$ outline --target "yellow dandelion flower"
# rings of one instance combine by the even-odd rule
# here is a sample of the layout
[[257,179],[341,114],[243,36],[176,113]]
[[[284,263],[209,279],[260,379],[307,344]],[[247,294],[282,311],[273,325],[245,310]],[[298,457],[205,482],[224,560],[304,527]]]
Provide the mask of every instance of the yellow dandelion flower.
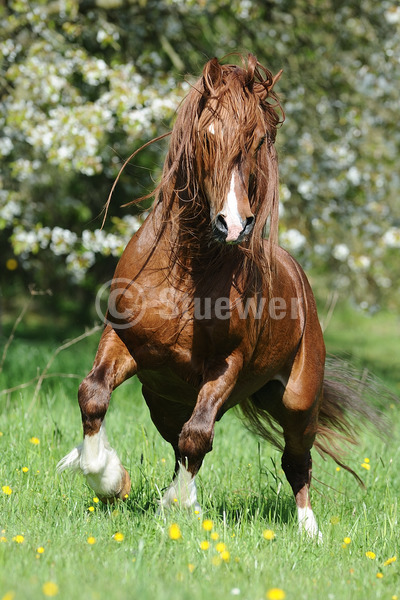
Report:
[[37,548],[36,551],[39,554],[43,554],[45,551],[44,547],[41,546]]
[[366,463],[370,463],[370,459],[368,458],[364,458],[364,462]]
[[88,511],[93,512],[95,510],[94,507],[95,506],[89,506],[88,509]]
[[349,537],[345,537],[343,541],[344,541],[344,544],[349,545],[351,542],[351,538]]
[[195,569],[195,565],[191,563],[188,564],[188,569],[190,573],[193,573]]
[[217,552],[221,553],[225,551],[226,550],[226,546],[223,542],[219,542],[216,546],[216,548]]
[[93,502],[97,504],[98,502],[99,504],[99,498],[95,497],[93,498]]
[[200,512],[197,508],[194,512],[195,515],[199,515],[200,513]]
[[15,596],[15,592],[11,591],[8,591],[2,598],[2,600],[14,600]]
[[24,541],[24,536],[20,535],[15,535],[17,536],[13,537],[13,541],[19,544],[22,544]]
[[42,587],[43,594],[48,597],[52,597],[56,596],[59,592],[59,588],[57,584],[53,582],[49,581],[45,583],[44,583]]
[[267,591],[266,598],[269,600],[282,600],[285,598],[286,594],[285,594],[284,590],[283,590],[279,588],[272,588]]
[[220,555],[216,555],[218,556],[213,556],[211,561],[213,565],[214,566],[220,566],[222,562],[222,559]]
[[230,554],[229,551],[225,550],[224,551],[220,553],[220,555],[221,559],[225,562],[229,562],[230,558]]
[[341,469],[338,465],[336,468],[336,472],[339,472]]
[[25,473],[27,473],[29,470],[29,468],[25,466],[25,467],[22,468],[22,472]]
[[36,445],[40,444],[40,440],[36,437],[31,437],[29,441],[33,444]]
[[96,542],[96,538],[92,536],[89,536],[87,539],[87,543],[90,545],[94,545]]
[[201,550],[208,550],[210,546],[209,542],[205,540],[200,543],[200,546]]
[[6,269],[10,271],[13,271],[17,269],[18,267],[18,263],[16,259],[12,258],[11,258],[6,261]]
[[374,560],[376,558],[376,554],[375,553],[371,551],[367,551],[365,554],[366,557],[372,560]]
[[380,572],[379,571],[376,575],[376,578],[380,579],[383,578],[383,574]]
[[124,539],[124,535],[120,532],[118,532],[114,534],[114,540],[118,542],[122,542]]
[[178,499],[175,497],[174,499],[173,497],[173,502],[176,503],[178,503]]
[[166,459],[165,458],[161,458],[161,463],[164,464],[166,463]]
[[361,467],[369,471],[371,467],[370,468],[370,464],[364,462],[364,463],[361,464]]
[[212,532],[210,536],[213,541],[215,541],[219,539],[219,535],[216,531]]
[[0,539],[0,543],[4,542],[3,543],[7,542],[7,538],[3,536],[1,536]]
[[391,599],[392,600],[398,600],[398,596],[397,595],[393,595]]
[[398,557],[394,556],[388,559],[384,562],[384,566],[387,566],[391,564],[397,560],[397,558]]
[[2,486],[2,490],[4,494],[9,495],[13,494],[12,493],[12,490],[10,486],[6,485],[8,486]]
[[203,521],[202,526],[205,531],[211,531],[213,527],[213,521],[208,519]]
[[275,534],[273,530],[267,529],[263,531],[263,535],[264,539],[268,540],[272,540],[275,538]]
[[177,540],[181,538],[182,536],[181,531],[178,524],[174,523],[170,525],[169,530],[169,535],[170,539],[175,540]]
[[4,436],[3,435],[3,432],[0,431],[0,437]]

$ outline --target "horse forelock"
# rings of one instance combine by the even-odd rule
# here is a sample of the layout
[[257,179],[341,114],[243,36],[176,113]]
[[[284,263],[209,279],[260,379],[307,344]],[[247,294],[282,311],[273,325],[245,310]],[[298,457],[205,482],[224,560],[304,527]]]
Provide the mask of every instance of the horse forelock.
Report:
[[[180,106],[172,133],[158,196],[162,200],[164,222],[177,220],[182,237],[186,229],[186,240],[198,240],[200,233],[199,227],[209,230],[209,209],[202,186],[204,170],[211,174],[215,188],[222,191],[228,187],[232,167],[248,156],[254,161],[253,183],[249,192],[249,200],[256,217],[254,229],[248,241],[240,246],[248,268],[265,271],[265,263],[271,264],[270,257],[266,257],[262,238],[265,225],[269,220],[269,234],[270,248],[277,242],[278,212],[278,183],[276,154],[274,144],[277,127],[280,122],[278,98],[272,90],[274,79],[270,71],[261,66],[251,54],[243,67],[229,64],[221,66],[215,58],[206,64],[201,78],[197,80]],[[171,201],[174,196],[176,202]]]

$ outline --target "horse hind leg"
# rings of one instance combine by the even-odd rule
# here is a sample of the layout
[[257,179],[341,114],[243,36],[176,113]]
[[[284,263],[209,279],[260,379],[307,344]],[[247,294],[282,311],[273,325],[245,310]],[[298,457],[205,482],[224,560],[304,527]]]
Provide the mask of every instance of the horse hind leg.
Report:
[[310,537],[322,542],[322,534],[319,529],[310,503],[310,489],[312,474],[312,464],[311,451],[317,431],[320,400],[320,391],[311,391],[305,384],[302,390],[297,388],[295,392],[291,387],[289,379],[283,398],[283,417],[281,423],[283,427],[285,446],[282,458],[282,467],[288,481],[292,488],[296,503],[300,531],[305,533]]
[[319,404],[319,394],[308,389],[304,388],[300,394],[299,388],[292,389],[290,378],[285,387],[281,381],[272,381],[258,392],[252,398],[257,410],[251,421],[251,427],[257,431],[257,424],[260,424],[261,434],[272,442],[276,442],[275,437],[263,424],[262,412],[266,412],[282,426],[284,438],[284,449],[282,457],[282,468],[291,487],[295,498],[300,532],[304,532],[310,537],[322,542],[322,536],[312,509],[310,499],[310,488],[312,473],[311,449],[316,435]]
[[172,445],[175,455],[175,465],[173,479],[169,486],[165,489],[160,501],[160,505],[159,512],[169,508],[179,507],[191,510],[200,515],[201,510],[197,498],[197,489],[194,475],[187,468],[188,464],[183,463],[179,448],[179,437],[184,425],[190,417],[192,409],[184,405],[164,399],[144,386],[142,392],[148,406],[152,420],[157,429],[164,439]]
[[124,381],[136,372],[136,365],[126,347],[112,328],[107,326],[100,341],[99,347],[92,370],[79,386],[78,398],[82,417],[84,438],[82,443],[74,449],[57,464],[57,471],[61,472],[68,468],[78,472],[82,472],[88,484],[103,502],[112,502],[119,498],[124,500],[129,493],[131,485],[129,475],[123,466],[116,452],[108,442],[104,421],[112,391]]

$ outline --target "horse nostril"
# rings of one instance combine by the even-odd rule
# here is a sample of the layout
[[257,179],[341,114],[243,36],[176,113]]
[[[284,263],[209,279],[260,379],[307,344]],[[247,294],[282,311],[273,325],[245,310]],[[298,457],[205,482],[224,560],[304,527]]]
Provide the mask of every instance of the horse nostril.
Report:
[[218,214],[216,220],[216,226],[220,231],[226,235],[228,231],[228,227],[225,218],[220,214]]
[[246,218],[246,222],[245,229],[250,229],[252,228],[254,224],[255,218],[254,216],[251,216]]

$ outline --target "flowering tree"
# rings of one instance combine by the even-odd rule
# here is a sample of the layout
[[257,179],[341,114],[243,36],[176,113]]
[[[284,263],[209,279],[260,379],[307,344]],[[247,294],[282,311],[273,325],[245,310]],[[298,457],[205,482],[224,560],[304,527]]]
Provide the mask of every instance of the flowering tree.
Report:
[[0,153],[3,166],[0,178],[0,253],[2,265],[29,281],[71,294],[74,286],[90,289],[110,276],[117,257],[141,221],[137,208],[122,209],[118,206],[146,193],[160,173],[166,144],[152,145],[137,155],[119,182],[104,231],[98,217],[122,161],[137,147],[170,128],[174,112],[188,88],[183,76],[186,71],[197,75],[206,59],[236,50],[251,51],[272,70],[285,69],[279,87],[287,119],[278,136],[281,182],[281,242],[307,266],[324,273],[335,286],[351,292],[369,308],[384,298],[394,306],[399,292],[398,257],[400,242],[399,174],[396,164],[400,144],[398,92],[399,88],[400,10],[395,2],[366,0],[359,7],[349,0],[312,2],[304,0],[243,0],[199,2],[194,0],[62,0],[13,0],[0,7],[2,68],[0,74]]

